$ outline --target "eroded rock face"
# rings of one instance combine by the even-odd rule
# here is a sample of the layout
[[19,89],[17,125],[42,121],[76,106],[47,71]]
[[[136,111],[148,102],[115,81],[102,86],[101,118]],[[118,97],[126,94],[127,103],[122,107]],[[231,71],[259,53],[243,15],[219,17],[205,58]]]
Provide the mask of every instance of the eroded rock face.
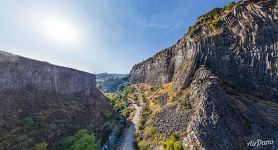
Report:
[[[278,43],[277,38],[278,32],[277,11],[278,13],[277,5],[275,0],[269,1],[247,2],[232,8],[223,12],[219,20],[219,26],[217,30],[213,31],[204,25],[197,26],[194,32],[189,32],[173,46],[159,53],[147,60],[134,66],[131,71],[130,78],[130,83],[138,83],[142,82],[154,84],[161,83],[166,83],[170,81],[174,81],[177,89],[180,90],[189,86],[194,73],[199,66],[204,65],[210,71],[228,82],[249,92],[268,99],[274,99],[278,97],[277,92],[278,88]],[[200,20],[198,23],[203,24]]]
[[79,130],[86,129],[95,134],[100,141],[102,138],[102,125],[106,122],[113,121],[113,116],[107,117],[107,113],[112,111],[109,101],[103,94],[96,89],[95,75],[68,68],[52,65],[48,63],[25,58],[15,55],[0,51],[0,149],[16,150],[21,149],[33,149],[37,143],[46,142],[49,149],[59,149],[59,145],[65,137],[73,135]]
[[[198,69],[190,86],[191,95],[190,100],[193,106],[192,111],[193,112],[190,116],[190,120],[186,130],[189,134],[184,140],[190,143],[196,142],[197,148],[214,149],[249,149],[247,143],[251,141],[255,141],[259,139],[268,140],[273,140],[278,138],[278,133],[277,135],[278,127],[277,117],[278,111],[278,104],[275,102],[267,101],[236,91],[228,86],[223,84],[222,80],[205,69],[203,68]],[[273,149],[277,148],[277,143],[272,145],[261,146],[257,149]]]
[[189,121],[189,118],[190,110],[182,110],[178,105],[174,104],[175,105],[169,105],[164,107],[163,110],[160,111],[154,121],[154,127],[156,127],[158,133],[166,137],[170,136],[172,133],[172,131],[185,131]]
[[85,91],[88,94],[96,88],[96,82],[95,75],[73,69],[57,66],[48,63],[25,58],[15,55],[0,51],[0,72],[1,76],[0,85],[0,91],[9,90],[7,89],[14,90],[23,88],[27,86],[30,88],[34,88],[38,90],[51,91],[58,93],[65,94],[71,94],[75,92]]
[[[187,132],[189,134],[182,140],[192,149],[248,149],[252,148],[257,149],[277,149],[277,143],[269,145],[256,147],[248,147],[247,143],[251,141],[262,140],[274,140],[278,138],[278,120],[277,116],[278,112],[278,34],[278,9],[276,0],[263,0],[259,1],[246,1],[231,8],[222,11],[219,17],[217,29],[211,29],[206,23],[200,19],[194,29],[188,32],[184,37],[171,47],[162,51],[149,59],[139,64],[135,65],[131,71],[130,78],[130,83],[149,83],[154,85],[160,83],[165,83],[173,81],[176,91],[182,93],[185,89],[190,92],[190,97],[185,100],[191,103],[192,107],[185,113],[167,105],[163,107],[156,117],[154,125],[159,133],[166,136],[173,131]],[[183,128],[180,128],[178,123],[172,124],[182,117]],[[174,119],[176,114],[177,120]]]

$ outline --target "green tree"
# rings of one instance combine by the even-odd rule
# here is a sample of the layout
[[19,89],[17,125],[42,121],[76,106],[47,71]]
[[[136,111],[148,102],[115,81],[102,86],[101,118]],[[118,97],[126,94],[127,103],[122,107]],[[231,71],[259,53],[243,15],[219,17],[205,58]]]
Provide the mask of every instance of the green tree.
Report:
[[111,132],[112,132],[113,128],[112,124],[108,122],[105,122],[103,126],[102,127],[102,132],[103,142],[107,141]]
[[100,149],[100,145],[97,143],[97,139],[96,138],[93,134],[89,134],[87,130],[83,129],[79,131],[73,136],[67,137],[63,142],[61,148],[61,149],[66,150],[96,150]]

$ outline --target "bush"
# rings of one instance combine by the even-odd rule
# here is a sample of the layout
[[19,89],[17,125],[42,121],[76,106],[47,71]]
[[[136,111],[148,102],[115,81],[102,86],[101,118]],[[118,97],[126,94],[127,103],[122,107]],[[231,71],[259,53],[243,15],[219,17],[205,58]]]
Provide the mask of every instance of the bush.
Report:
[[184,148],[181,142],[173,140],[167,140],[166,143],[165,142],[163,146],[164,150],[184,150]]
[[61,149],[64,150],[97,150],[101,147],[100,146],[97,142],[97,141],[96,137],[92,134],[89,134],[87,130],[83,129],[81,130],[80,130],[73,136],[72,136],[65,138],[61,145]]
[[174,145],[175,141],[171,140],[167,140],[165,145],[167,146],[164,146],[164,150],[174,150]]
[[183,109],[192,109],[192,108],[191,104],[187,103],[183,103],[182,106]]
[[146,132],[146,136],[149,137],[154,138],[155,134],[156,134],[156,130],[152,127],[148,128],[147,128]]
[[35,150],[47,150],[48,144],[47,142],[43,142],[41,143],[37,143],[35,147]]
[[138,149],[141,150],[147,150],[149,146],[149,142],[148,144],[146,141],[142,141],[138,143]]
[[184,150],[184,148],[181,142],[179,141],[177,140],[179,140],[179,136],[178,132],[173,132],[171,135],[170,139],[169,139],[163,144],[164,150]]
[[174,144],[174,150],[183,150],[184,149],[182,143],[178,141],[177,140]]
[[19,123],[24,127],[30,127],[33,123],[33,118],[31,116],[27,116],[19,120]]
[[213,30],[217,30],[219,28],[220,24],[218,20],[214,19],[210,21],[209,24],[210,28]]
[[175,141],[179,139],[179,135],[178,132],[173,132],[171,135],[171,139]]

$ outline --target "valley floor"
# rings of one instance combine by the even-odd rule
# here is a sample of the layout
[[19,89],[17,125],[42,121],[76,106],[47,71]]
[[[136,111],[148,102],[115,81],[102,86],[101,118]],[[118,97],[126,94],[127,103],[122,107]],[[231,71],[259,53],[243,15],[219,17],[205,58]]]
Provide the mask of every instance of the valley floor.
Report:
[[132,120],[132,124],[126,129],[123,138],[124,136],[124,138],[118,149],[121,150],[134,150],[134,142],[136,139],[136,131],[138,130],[138,126],[141,110],[142,112],[142,107],[143,101],[142,103],[142,98],[138,98],[140,99],[140,103],[139,105],[131,99],[129,99],[132,103],[133,107],[135,108],[135,112],[133,117]]

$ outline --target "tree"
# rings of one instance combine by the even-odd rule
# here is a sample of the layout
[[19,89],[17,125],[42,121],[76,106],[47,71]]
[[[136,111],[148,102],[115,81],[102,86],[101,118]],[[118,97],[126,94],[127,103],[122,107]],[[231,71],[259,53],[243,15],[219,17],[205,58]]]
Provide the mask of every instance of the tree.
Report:
[[87,130],[83,129],[79,131],[73,136],[67,137],[63,142],[61,148],[61,149],[68,150],[96,150],[100,149],[100,145],[97,143],[97,139],[96,138],[93,134],[89,134]]

